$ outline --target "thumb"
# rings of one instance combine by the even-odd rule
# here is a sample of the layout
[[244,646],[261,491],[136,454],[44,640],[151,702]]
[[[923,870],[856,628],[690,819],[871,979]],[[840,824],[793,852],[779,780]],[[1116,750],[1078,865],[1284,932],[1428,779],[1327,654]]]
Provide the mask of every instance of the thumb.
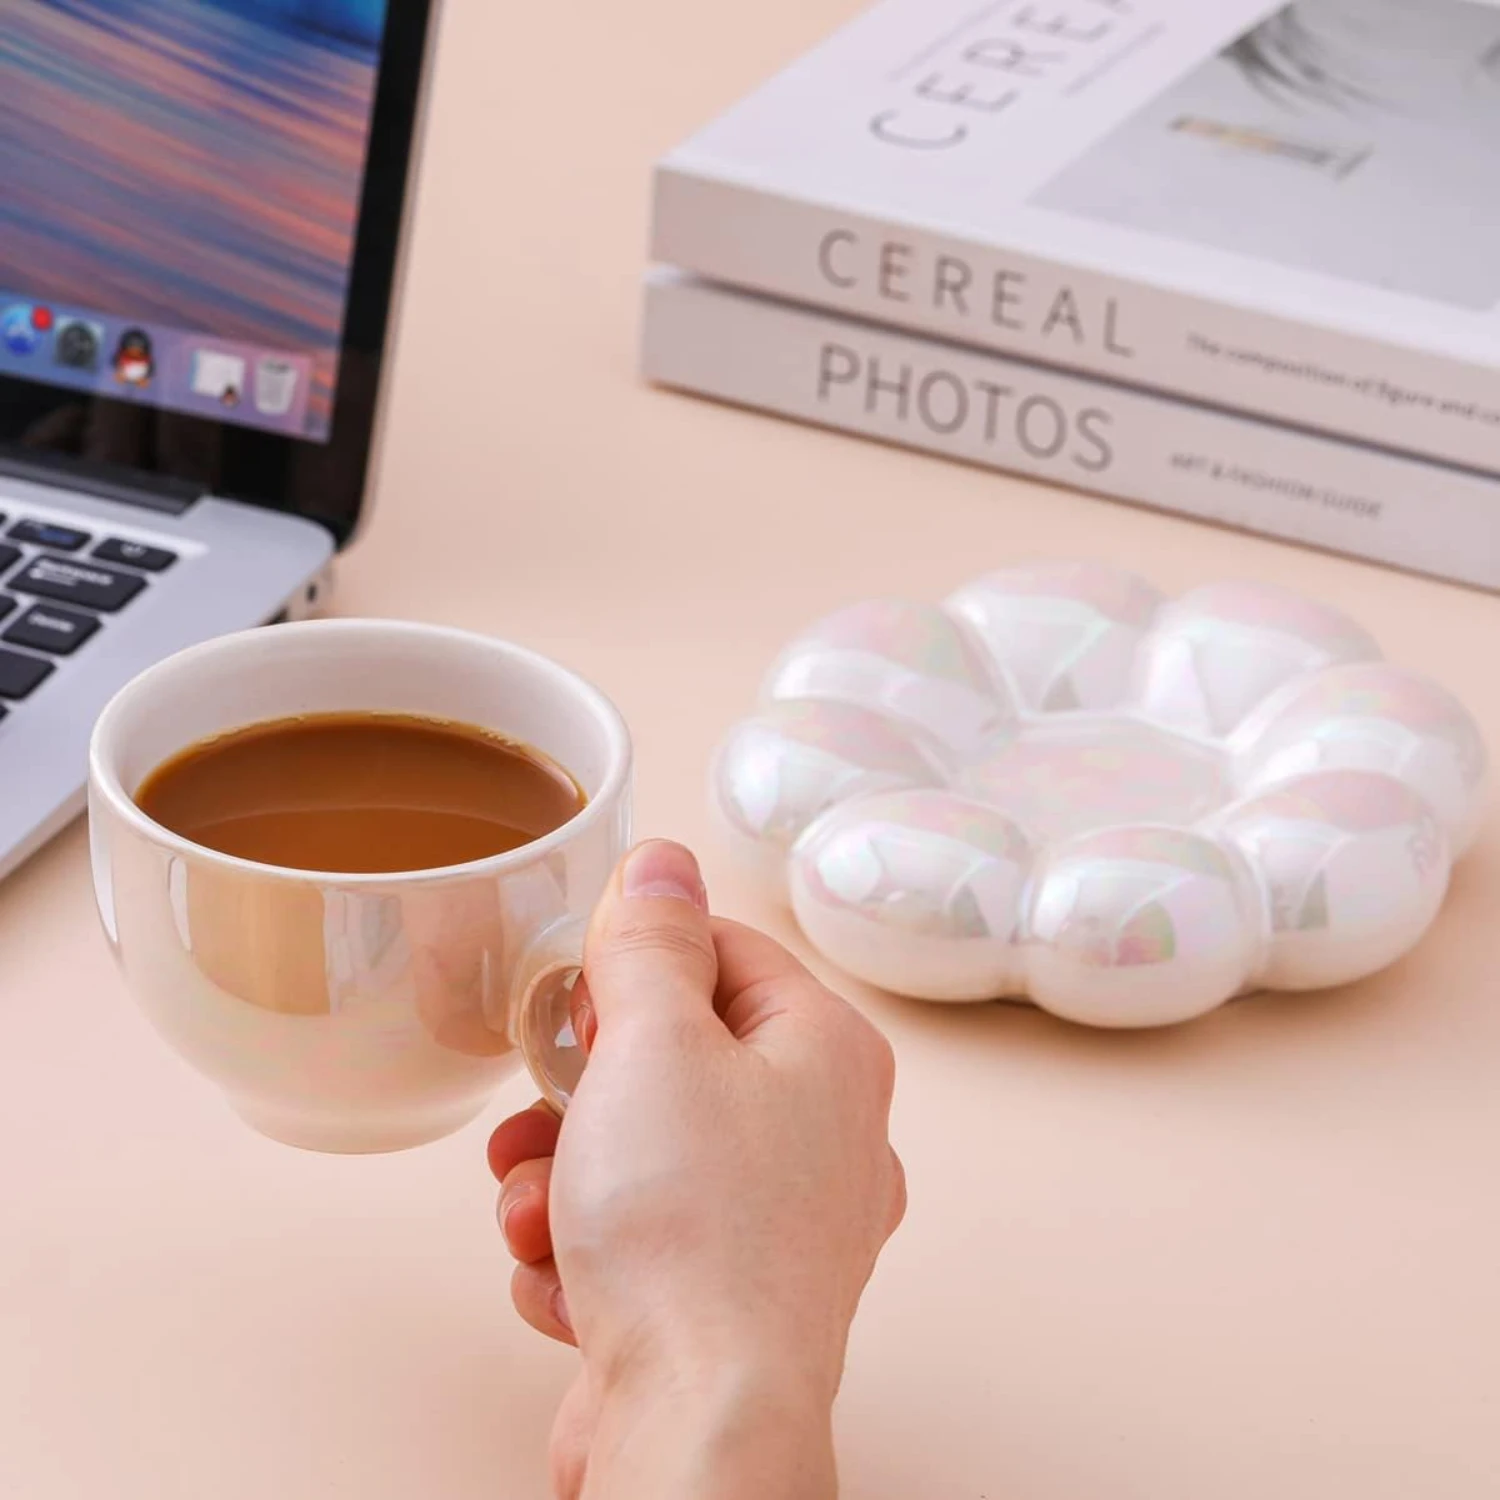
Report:
[[589,1001],[602,1033],[628,1016],[672,1024],[713,1019],[718,964],[701,873],[694,855],[680,844],[654,840],[636,847],[618,868],[592,919],[585,950],[584,975]]

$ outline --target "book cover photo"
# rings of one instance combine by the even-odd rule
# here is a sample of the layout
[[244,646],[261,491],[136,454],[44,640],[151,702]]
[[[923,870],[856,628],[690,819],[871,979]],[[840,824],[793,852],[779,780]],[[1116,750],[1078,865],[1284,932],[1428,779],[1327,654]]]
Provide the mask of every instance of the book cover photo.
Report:
[[883,0],[666,155],[656,171],[652,258],[717,281],[1490,473],[1500,472],[1500,100],[1500,0]]
[[1480,312],[1500,304],[1500,45],[1500,9],[1463,0],[1296,0],[1189,72],[1054,178],[1034,199],[1041,207]]

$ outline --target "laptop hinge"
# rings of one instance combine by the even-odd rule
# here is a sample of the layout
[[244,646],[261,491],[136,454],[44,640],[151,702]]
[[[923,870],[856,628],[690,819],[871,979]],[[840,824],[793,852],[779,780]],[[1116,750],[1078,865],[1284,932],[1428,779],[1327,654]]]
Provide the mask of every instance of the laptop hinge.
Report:
[[0,453],[0,476],[56,487],[62,487],[93,496],[179,516],[209,491],[207,485],[175,477],[149,474],[124,467],[95,462],[87,463],[48,453],[17,455],[13,449]]

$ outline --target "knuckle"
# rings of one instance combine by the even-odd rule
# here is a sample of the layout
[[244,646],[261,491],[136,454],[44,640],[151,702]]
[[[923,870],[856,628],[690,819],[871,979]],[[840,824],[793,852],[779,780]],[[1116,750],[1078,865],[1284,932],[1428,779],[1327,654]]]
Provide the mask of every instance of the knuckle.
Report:
[[885,1097],[894,1093],[897,1063],[894,1049],[888,1038],[863,1014],[849,1006],[848,1011],[851,1043],[868,1076]]
[[824,1046],[834,1050],[852,1065],[851,1076],[865,1086],[872,1086],[887,1105],[894,1094],[897,1064],[894,1049],[885,1035],[857,1007],[820,983],[793,989],[781,986],[781,996],[796,1004],[802,1020],[811,1033],[820,1037]]
[[892,1176],[891,1208],[889,1233],[894,1233],[905,1219],[909,1204],[907,1175],[903,1163],[893,1147],[890,1153]]
[[649,956],[705,967],[715,963],[711,941],[707,935],[683,924],[652,922],[629,918],[620,922],[607,936],[607,952],[613,956]]

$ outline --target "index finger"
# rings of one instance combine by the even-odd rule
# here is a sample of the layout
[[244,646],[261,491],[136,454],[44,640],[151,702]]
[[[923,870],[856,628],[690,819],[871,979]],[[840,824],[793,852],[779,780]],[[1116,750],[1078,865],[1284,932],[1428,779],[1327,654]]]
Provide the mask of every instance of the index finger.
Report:
[[730,1032],[742,1041],[777,1016],[793,1012],[805,1013],[809,1008],[838,1007],[846,1003],[825,987],[797,957],[770,935],[727,919],[713,918],[712,931],[718,962],[717,1008]]
[[731,919],[715,916],[709,920],[718,957],[718,977],[720,990],[727,993],[738,992],[760,983],[781,980],[820,983],[809,969],[785,946],[767,933]]
[[503,1182],[517,1166],[526,1161],[547,1158],[555,1155],[561,1124],[556,1115],[544,1102],[539,1101],[528,1109],[504,1121],[494,1130],[488,1143],[487,1154],[491,1171],[497,1181]]

